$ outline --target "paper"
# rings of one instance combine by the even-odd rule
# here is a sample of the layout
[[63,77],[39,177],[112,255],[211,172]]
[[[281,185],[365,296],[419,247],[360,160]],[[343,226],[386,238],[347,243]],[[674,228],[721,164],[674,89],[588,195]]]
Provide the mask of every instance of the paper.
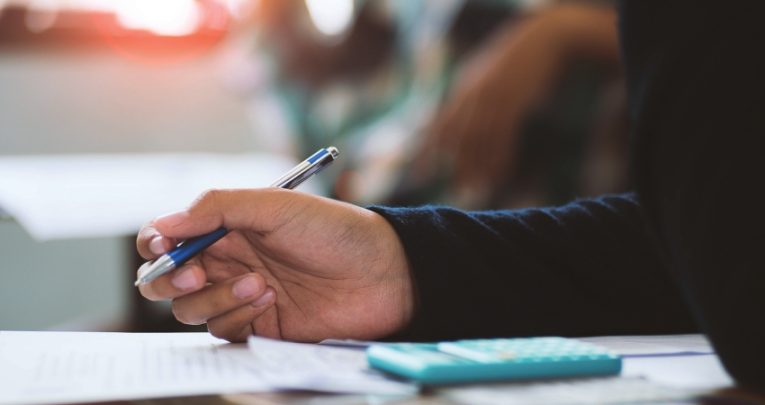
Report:
[[442,395],[457,403],[475,405],[490,405],[581,404],[683,403],[694,397],[696,392],[657,384],[651,381],[639,378],[607,377],[603,378],[569,379],[550,381],[520,382],[476,385],[444,389]]
[[0,338],[0,404],[71,403],[209,394],[265,391],[271,389],[260,376],[245,345],[228,344],[205,333],[164,333],[150,334],[81,332],[10,332],[2,331]]
[[615,336],[584,338],[582,340],[606,347],[618,353],[624,357],[622,377],[641,377],[666,386],[699,392],[709,392],[716,389],[732,386],[734,383],[730,376],[726,373],[707,338],[700,334],[690,334],[686,335],[626,336]]
[[731,387],[735,385],[734,381],[726,372],[716,355],[683,355],[679,356],[637,357],[625,359],[622,376],[640,376],[661,384],[678,388],[695,390],[701,392],[710,392],[718,389]]
[[[0,206],[17,220],[35,239],[42,240],[68,238],[130,235],[136,233],[140,226],[156,216],[185,208],[205,190],[213,188],[241,188],[266,187],[297,163],[289,159],[259,154],[235,155],[201,154],[141,154],[133,155],[115,154],[111,155],[69,155],[4,157],[0,158]],[[316,181],[308,181],[300,186],[300,190],[311,193],[319,190]]]
[[291,389],[390,395],[407,395],[417,393],[414,386],[388,379],[367,368],[363,351],[281,342],[255,338],[248,347],[244,344],[229,344],[206,333],[119,333],[97,332],[0,332],[0,404],[75,403],[200,395],[246,393]]
[[382,395],[410,395],[417,392],[417,387],[412,384],[392,380],[369,368],[364,350],[333,347],[323,345],[292,343],[251,336],[248,341],[249,347],[263,373],[261,377],[274,388],[328,391],[342,393],[362,393]]
[[631,336],[613,336],[581,338],[580,340],[592,343],[609,349],[625,357],[677,356],[684,355],[713,354],[714,351],[711,345],[704,335],[697,334],[681,335]]

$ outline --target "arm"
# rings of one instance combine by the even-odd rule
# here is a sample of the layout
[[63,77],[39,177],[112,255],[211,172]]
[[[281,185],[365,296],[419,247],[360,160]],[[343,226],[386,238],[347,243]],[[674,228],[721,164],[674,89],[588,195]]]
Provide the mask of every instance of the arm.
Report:
[[738,382],[765,392],[765,376],[762,372],[762,361],[765,357],[765,328],[761,322],[765,310],[765,262],[762,256],[765,224],[765,197],[760,189],[763,184],[765,145],[765,66],[761,53],[765,38],[765,28],[761,21],[765,6],[762,1],[739,1],[724,5],[711,1],[686,1],[658,2],[626,1],[622,8],[622,37],[630,91],[630,101],[637,141],[638,188],[643,206],[664,250],[665,259],[679,281],[699,323],[710,338],[727,369]]
[[420,170],[412,175],[423,177],[414,180],[426,182],[438,167],[437,160],[441,155],[453,161],[455,171],[456,191],[475,192],[504,186],[512,175],[518,139],[516,129],[523,119],[547,97],[561,75],[575,62],[586,60],[614,69],[619,66],[615,11],[611,6],[579,4],[562,4],[549,7],[503,29],[465,65],[449,96],[428,130],[428,139],[414,162]]
[[678,289],[656,257],[645,230],[638,205],[631,194],[576,202],[563,207],[516,211],[467,213],[447,208],[372,208],[393,224],[406,250],[418,297],[416,315],[407,332],[398,338],[425,340],[477,337],[531,335],[559,335],[576,336],[605,334],[678,333],[696,330]]
[[637,204],[630,196],[607,197],[599,200],[577,202],[561,208],[518,211],[468,213],[446,208],[395,209],[378,207],[370,211],[344,203],[291,191],[268,189],[207,192],[186,210],[156,219],[141,230],[137,243],[139,252],[147,259],[159,256],[180,240],[225,226],[232,232],[181,268],[140,287],[143,295],[152,300],[173,299],[173,312],[181,322],[192,324],[207,323],[212,334],[237,342],[252,334],[297,341],[317,341],[328,338],[378,339],[384,337],[423,339],[546,334],[587,335],[610,333],[654,333],[687,332],[695,329],[674,287],[648,245]]

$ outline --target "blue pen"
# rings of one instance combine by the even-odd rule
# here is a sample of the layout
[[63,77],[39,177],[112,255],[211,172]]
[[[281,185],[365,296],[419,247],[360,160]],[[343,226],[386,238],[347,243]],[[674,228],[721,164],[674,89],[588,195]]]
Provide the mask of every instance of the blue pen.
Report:
[[[227,228],[221,227],[207,234],[195,237],[182,242],[173,250],[152,261],[146,263],[140,267],[135,285],[137,286],[148,283],[182,265],[187,261],[211,245],[225,236],[228,232]],[[319,150],[308,158],[296,166],[272,184],[272,187],[291,189],[296,187],[314,174],[320,171],[338,157],[339,153],[338,149],[334,147],[328,147]]]

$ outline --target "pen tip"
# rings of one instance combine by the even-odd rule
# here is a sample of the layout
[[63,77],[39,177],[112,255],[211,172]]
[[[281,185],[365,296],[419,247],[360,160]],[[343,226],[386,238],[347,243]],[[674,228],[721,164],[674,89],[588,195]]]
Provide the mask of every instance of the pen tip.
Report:
[[327,152],[329,152],[334,160],[335,159],[339,156],[339,151],[336,147],[332,146],[330,146],[326,148]]

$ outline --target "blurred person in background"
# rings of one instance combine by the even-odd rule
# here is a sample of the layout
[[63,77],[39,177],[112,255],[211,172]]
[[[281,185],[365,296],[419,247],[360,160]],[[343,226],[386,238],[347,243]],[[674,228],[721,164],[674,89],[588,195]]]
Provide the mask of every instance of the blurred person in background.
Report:
[[[401,205],[441,202],[467,208],[485,208],[560,203],[578,195],[589,195],[626,189],[626,140],[623,85],[620,79],[613,9],[609,3],[569,2],[534,8],[532,2],[454,1],[421,1],[410,2],[352,1],[324,2],[321,6],[339,15],[332,31],[308,1],[261,2],[255,18],[258,35],[257,60],[266,61],[271,74],[267,82],[291,124],[293,154],[303,154],[327,144],[336,144],[346,151],[343,171],[336,182],[335,195],[347,201]],[[254,112],[260,121],[274,121],[273,115]],[[277,131],[266,128],[257,132],[270,136]]]
[[[620,76],[615,12],[611,6],[583,3],[564,3],[543,10],[519,23],[510,24],[499,32],[466,63],[441,109],[426,131],[428,138],[416,157],[406,186],[410,189],[419,188],[451,171],[448,190],[457,206],[476,208],[543,204],[548,202],[544,195],[526,197],[537,199],[529,201],[518,197],[518,188],[522,188],[523,169],[520,164],[523,136],[543,136],[549,150],[555,150],[559,138],[524,130],[523,123],[553,97],[561,93],[556,88],[562,77],[584,61],[595,63],[611,76]],[[593,125],[587,135],[591,144],[615,144],[626,150],[625,132],[610,133],[611,137],[603,139],[603,130],[598,131],[601,138],[593,138],[598,129]],[[625,186],[623,167],[617,166],[603,169],[617,172],[614,179],[600,186],[603,190],[586,189],[588,193],[614,192]],[[617,110],[624,105],[624,99],[602,98],[602,101],[615,102]],[[540,158],[552,166],[563,163],[548,160],[536,153],[531,159]],[[584,112],[571,105],[565,105],[560,108],[573,108],[580,114]],[[591,119],[615,119],[618,114]],[[623,158],[623,153],[617,153],[616,158]],[[568,165],[569,170],[582,171]],[[616,85],[624,85],[617,78]]]
[[[517,206],[564,201],[572,196],[625,189],[625,130],[611,125],[606,132],[601,122],[623,123],[623,93],[607,99],[604,89],[620,88],[612,6],[579,1],[537,8],[532,2],[458,1],[421,1],[406,2],[358,1],[350,11],[340,6],[338,14],[348,13],[346,23],[328,34],[308,1],[261,2],[255,19],[258,30],[258,60],[267,60],[272,73],[269,83],[291,122],[294,149],[304,153],[332,142],[347,151],[335,191],[336,196],[352,202],[410,205],[437,201],[467,207]],[[602,105],[616,112],[610,121],[601,119]],[[585,168],[605,159],[607,165],[592,172]],[[322,3],[329,10],[343,1]],[[488,155],[470,160],[480,150]],[[449,94],[443,107],[439,108],[445,93]]]

